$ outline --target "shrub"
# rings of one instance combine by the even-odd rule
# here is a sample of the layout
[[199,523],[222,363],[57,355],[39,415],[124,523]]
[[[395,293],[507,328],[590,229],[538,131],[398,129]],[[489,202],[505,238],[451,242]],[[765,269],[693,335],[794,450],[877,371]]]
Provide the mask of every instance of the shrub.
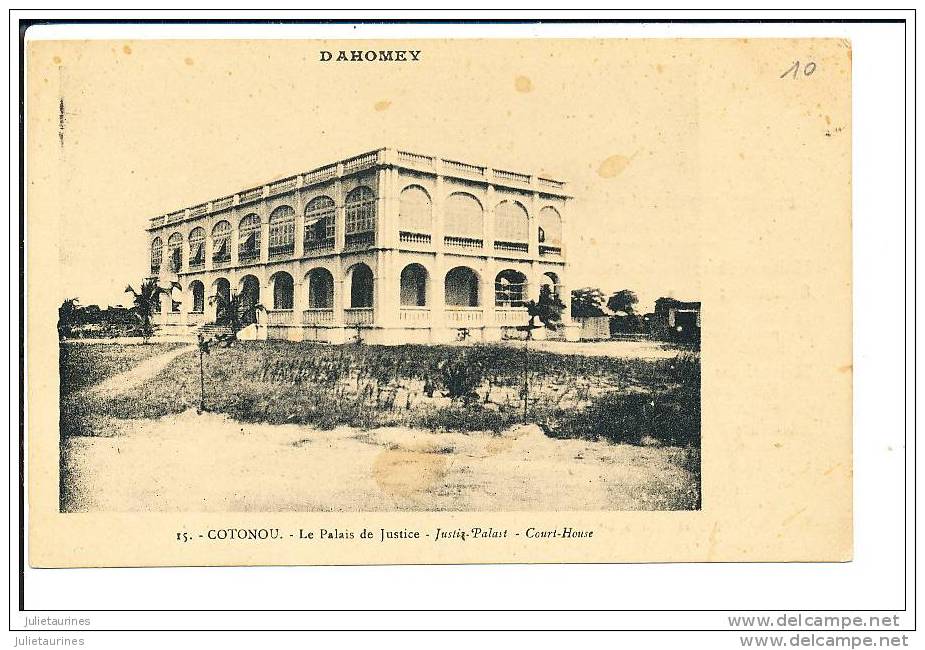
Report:
[[467,402],[477,398],[476,390],[482,383],[485,372],[483,363],[467,354],[463,353],[449,359],[438,361],[436,368],[436,374],[448,397],[455,399],[462,399]]

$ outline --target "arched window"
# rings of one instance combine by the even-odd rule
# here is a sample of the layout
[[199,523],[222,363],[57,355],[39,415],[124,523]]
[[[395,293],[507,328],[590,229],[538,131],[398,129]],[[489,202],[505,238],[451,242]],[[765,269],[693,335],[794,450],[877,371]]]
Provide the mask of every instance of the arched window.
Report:
[[258,215],[252,213],[245,216],[241,221],[239,225],[239,251],[238,256],[240,261],[245,261],[257,259],[260,255],[261,237],[261,223]]
[[295,227],[295,212],[293,208],[287,205],[282,205],[273,210],[269,219],[269,256],[291,255],[294,251]]
[[334,290],[334,284],[333,277],[327,269],[317,268],[310,271],[308,275],[308,305],[310,309],[331,309],[333,306]]
[[559,285],[560,283],[559,278],[554,272],[546,272],[542,279],[543,283],[540,290],[547,289],[552,296],[559,296]]
[[163,242],[160,237],[156,237],[153,241],[151,247],[151,273],[156,276],[160,271],[163,253]]
[[499,203],[495,210],[496,239],[513,242],[527,242],[529,238],[529,220],[526,208],[519,201],[505,200]]
[[254,275],[246,275],[241,279],[240,286],[240,301],[241,321],[244,325],[248,325],[257,322],[257,306],[260,305],[260,282]]
[[553,206],[546,206],[540,210],[538,217],[540,234],[539,243],[544,245],[547,248],[560,248],[562,241],[562,223],[560,214]]
[[182,252],[183,240],[182,236],[179,232],[175,232],[169,237],[168,242],[170,271],[177,273],[182,269]]
[[445,229],[446,235],[454,237],[481,240],[483,233],[483,209],[481,204],[473,195],[462,192],[457,192],[449,195],[445,203]]
[[417,185],[410,185],[400,192],[399,216],[400,230],[418,233],[431,233],[432,207],[430,196],[424,188]]
[[201,268],[205,262],[205,230],[201,227],[196,227],[190,232],[189,239],[189,268]]
[[171,306],[171,312],[178,313],[181,311],[182,299],[182,288],[175,284],[171,288],[170,292]]
[[495,285],[495,305],[503,307],[518,307],[523,306],[524,300],[527,293],[527,284],[526,277],[523,273],[508,269],[499,273],[496,278]]
[[323,195],[310,200],[305,209],[304,244],[306,250],[325,250],[334,248],[335,232],[335,201],[329,197]]
[[373,295],[374,281],[371,269],[366,265],[361,263],[352,268],[350,286],[351,289],[350,302],[350,308],[371,308],[373,305]]
[[212,257],[213,263],[221,263],[230,261],[231,257],[230,239],[231,233],[231,225],[228,221],[222,220],[215,225],[212,231]]
[[204,286],[201,281],[195,280],[190,285],[190,292],[192,296],[192,304],[191,313],[195,313],[200,314],[204,312],[205,301]]
[[479,303],[479,278],[473,270],[467,267],[456,267],[447,273],[445,280],[445,303],[449,306],[456,306],[477,307]]
[[289,310],[293,309],[293,292],[294,288],[293,279],[287,272],[279,272],[273,275],[273,308],[276,310]]
[[400,304],[403,306],[409,306],[424,307],[427,303],[427,271],[421,264],[413,263],[405,266],[400,275]]
[[348,193],[345,202],[345,235],[346,245],[353,248],[373,245],[375,240],[376,212],[376,198],[374,193],[368,186],[360,186]]
[[231,297],[231,289],[230,282],[227,278],[219,277],[213,284],[213,293],[209,303],[215,305],[216,319],[216,323],[223,317],[227,317],[226,311],[230,303]]

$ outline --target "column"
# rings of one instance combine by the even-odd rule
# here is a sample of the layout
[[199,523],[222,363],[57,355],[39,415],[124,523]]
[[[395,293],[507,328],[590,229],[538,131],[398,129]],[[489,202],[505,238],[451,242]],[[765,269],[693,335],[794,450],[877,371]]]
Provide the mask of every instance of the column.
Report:
[[296,184],[296,189],[293,195],[293,208],[295,209],[294,234],[294,255],[296,259],[301,259],[304,255],[304,221],[305,223],[303,194],[301,190],[304,177],[300,174],[297,179]]

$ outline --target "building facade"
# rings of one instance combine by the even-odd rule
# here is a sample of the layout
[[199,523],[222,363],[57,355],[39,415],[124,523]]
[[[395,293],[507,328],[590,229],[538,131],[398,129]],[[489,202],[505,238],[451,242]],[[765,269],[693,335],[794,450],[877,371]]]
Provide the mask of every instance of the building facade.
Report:
[[[528,322],[524,301],[537,298],[544,283],[567,304],[569,299],[565,239],[569,199],[564,181],[385,148],[151,219],[149,229],[151,276],[164,285],[175,281],[182,287],[163,300],[156,321],[162,332],[187,336],[216,318],[214,295],[238,293],[264,308],[243,336],[338,343],[357,339],[382,344],[447,342],[464,338],[487,341],[517,336],[516,327]],[[566,307],[562,314],[563,326],[553,336],[578,339]]]

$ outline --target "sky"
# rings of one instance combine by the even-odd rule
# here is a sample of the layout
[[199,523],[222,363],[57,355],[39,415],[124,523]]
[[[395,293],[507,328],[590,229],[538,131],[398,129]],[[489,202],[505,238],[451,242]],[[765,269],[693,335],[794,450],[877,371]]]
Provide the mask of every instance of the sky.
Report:
[[[65,108],[63,128],[54,130],[58,163],[49,183],[60,200],[59,257],[61,298],[78,297],[83,305],[125,303],[124,285],[137,282],[148,273],[147,219],[386,145],[519,171],[547,174],[568,180],[572,195],[567,246],[572,287],[595,286],[607,293],[630,288],[640,296],[640,311],[650,310],[656,297],[700,300],[699,110],[695,50],[676,41],[503,40],[366,42],[277,41],[147,41],[37,42],[30,51],[30,90],[44,99],[33,102],[30,124],[49,123],[34,132],[50,140],[60,98]],[[319,50],[355,49],[421,49],[419,63],[320,63]]]

